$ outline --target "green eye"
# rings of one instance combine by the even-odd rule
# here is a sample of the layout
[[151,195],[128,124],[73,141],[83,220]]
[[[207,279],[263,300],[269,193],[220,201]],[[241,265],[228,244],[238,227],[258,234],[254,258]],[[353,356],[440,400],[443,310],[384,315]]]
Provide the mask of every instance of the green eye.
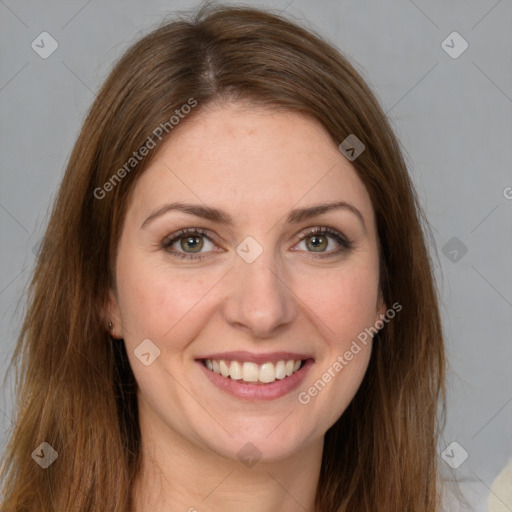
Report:
[[[188,259],[201,259],[207,257],[207,254],[215,249],[215,245],[205,230],[198,228],[186,228],[172,235],[162,243],[162,248],[172,255],[178,257]],[[300,249],[308,253],[314,253],[321,257],[327,257],[334,256],[347,251],[352,248],[352,242],[346,238],[336,230],[326,227],[316,227],[309,229],[305,232],[299,235],[299,245],[304,243],[305,249]],[[334,242],[334,247],[329,250],[330,245]]]
[[[321,235],[322,236],[317,235],[313,235],[305,237],[307,247],[312,249],[313,252],[323,252],[327,248],[328,244],[328,237]],[[307,243],[310,241],[310,244]]]
[[[349,250],[352,246],[352,242],[346,238],[339,232],[330,228],[324,227],[319,228],[310,228],[307,232],[300,235],[300,243],[304,242],[307,252],[311,252],[320,254],[323,256],[330,256]],[[335,241],[338,247],[328,251],[326,249],[328,248],[330,239]]]
[[[161,247],[171,254],[182,258],[199,259],[203,258],[203,252],[207,252],[215,246],[204,230],[196,228],[188,228],[179,231],[164,242]],[[203,247],[207,249],[206,251],[202,251]],[[208,243],[211,244],[212,247],[208,247]]]
[[192,253],[200,252],[204,244],[203,240],[201,236],[188,236],[188,237],[180,239],[180,247],[186,252],[190,248]]

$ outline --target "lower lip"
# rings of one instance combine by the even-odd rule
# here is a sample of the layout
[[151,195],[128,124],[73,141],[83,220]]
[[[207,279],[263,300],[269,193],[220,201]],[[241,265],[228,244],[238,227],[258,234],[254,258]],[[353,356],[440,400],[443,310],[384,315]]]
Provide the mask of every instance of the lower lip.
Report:
[[204,365],[202,361],[196,361],[209,380],[220,389],[238,398],[249,400],[273,400],[281,397],[289,393],[298,387],[305,377],[314,362],[312,359],[307,359],[300,370],[283,379],[266,384],[258,384],[244,383],[240,380],[235,380],[228,377],[224,377],[210,370]]

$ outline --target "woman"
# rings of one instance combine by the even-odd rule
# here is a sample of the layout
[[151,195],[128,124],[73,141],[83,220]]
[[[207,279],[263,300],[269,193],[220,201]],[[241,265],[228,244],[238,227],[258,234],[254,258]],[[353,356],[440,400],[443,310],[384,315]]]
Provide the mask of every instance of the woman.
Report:
[[439,511],[436,442],[444,419],[445,361],[438,303],[421,223],[421,212],[395,136],[371,91],[347,60],[319,37],[279,16],[248,8],[203,8],[195,19],[168,22],[132,46],[117,64],[96,98],[76,143],[53,210],[31,285],[30,302],[13,360],[22,369],[18,386],[18,413],[3,463],[3,510],[107,511],[216,510],[261,511]]

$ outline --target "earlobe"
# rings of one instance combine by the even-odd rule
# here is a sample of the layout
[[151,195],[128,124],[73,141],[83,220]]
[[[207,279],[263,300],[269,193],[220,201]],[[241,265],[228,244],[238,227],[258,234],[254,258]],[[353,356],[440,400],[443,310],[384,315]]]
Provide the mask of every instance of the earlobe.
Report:
[[387,306],[385,302],[382,302],[380,305],[378,312],[379,314],[379,318],[383,317],[381,316],[386,316],[387,308]]
[[104,309],[105,321],[105,325],[106,329],[112,337],[118,339],[122,339],[122,325],[120,312],[117,299],[113,290],[109,288],[107,303]]

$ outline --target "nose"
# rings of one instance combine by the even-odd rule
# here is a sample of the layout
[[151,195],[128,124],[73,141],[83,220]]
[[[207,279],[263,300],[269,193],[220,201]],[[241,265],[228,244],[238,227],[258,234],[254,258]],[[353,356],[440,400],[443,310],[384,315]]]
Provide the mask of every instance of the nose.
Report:
[[228,295],[224,304],[224,318],[231,326],[247,332],[252,338],[270,338],[290,326],[296,318],[298,311],[297,303],[292,288],[282,261],[278,266],[270,252],[264,251],[254,262],[248,263],[241,258],[237,256],[234,263],[235,267],[229,275]]

